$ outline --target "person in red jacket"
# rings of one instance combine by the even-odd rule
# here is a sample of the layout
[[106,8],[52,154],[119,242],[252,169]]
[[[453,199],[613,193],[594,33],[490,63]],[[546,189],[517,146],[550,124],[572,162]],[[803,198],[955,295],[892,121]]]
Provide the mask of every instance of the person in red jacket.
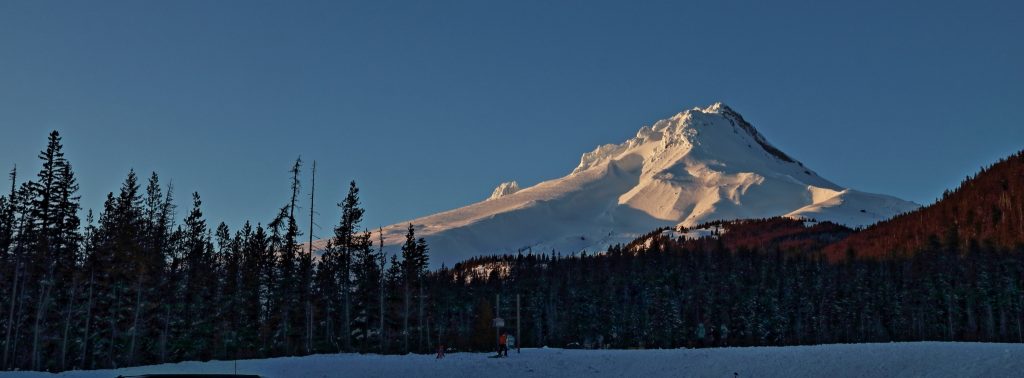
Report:
[[504,331],[502,331],[499,337],[498,354],[499,357],[503,356],[507,357],[507,333]]

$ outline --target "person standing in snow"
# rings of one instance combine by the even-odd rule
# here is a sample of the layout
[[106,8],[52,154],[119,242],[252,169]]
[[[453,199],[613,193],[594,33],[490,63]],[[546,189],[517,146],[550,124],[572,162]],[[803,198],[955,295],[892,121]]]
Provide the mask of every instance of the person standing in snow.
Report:
[[716,333],[717,329],[713,326],[714,322],[709,320],[706,334],[705,341],[706,346],[711,347],[716,347]]
[[514,348],[515,348],[516,339],[514,335],[510,334],[509,333],[506,337],[506,343],[505,354],[506,358],[508,355],[508,351]]
[[703,322],[700,322],[697,326],[695,333],[695,334],[699,347],[704,347],[705,345],[705,341],[706,331]]
[[720,337],[721,345],[724,346],[728,346],[728,340],[729,330],[726,324],[722,323],[720,327]]
[[507,356],[507,340],[508,336],[506,332],[502,331],[499,337],[498,348],[498,357]]
[[445,356],[445,346],[442,344],[438,344],[437,350],[437,354],[436,359],[443,359]]

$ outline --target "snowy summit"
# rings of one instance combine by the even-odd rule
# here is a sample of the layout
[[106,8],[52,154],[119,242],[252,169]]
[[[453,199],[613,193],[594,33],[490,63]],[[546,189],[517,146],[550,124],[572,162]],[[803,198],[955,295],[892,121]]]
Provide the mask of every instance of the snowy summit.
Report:
[[640,129],[635,137],[619,144],[607,144],[583,154],[578,165],[569,175],[522,189],[514,182],[502,183],[487,200],[460,208],[400,223],[384,229],[387,244],[401,244],[408,222],[416,226],[418,236],[424,236],[431,247],[433,265],[452,264],[473,256],[531,250],[539,253],[558,252],[601,251],[611,244],[628,242],[637,236],[663,226],[690,226],[710,221],[781,216],[827,220],[855,227],[867,225],[918,208],[917,204],[889,196],[856,191],[833,183],[774,146],[736,111],[720,102],[707,107],[690,109]]

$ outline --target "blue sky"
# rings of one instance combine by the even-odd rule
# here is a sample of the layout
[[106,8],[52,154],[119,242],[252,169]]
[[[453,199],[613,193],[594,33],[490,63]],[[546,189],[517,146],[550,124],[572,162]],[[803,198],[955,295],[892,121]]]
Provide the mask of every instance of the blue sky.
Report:
[[48,130],[59,129],[81,182],[84,207],[99,208],[106,192],[116,190],[130,168],[174,181],[182,217],[191,191],[200,191],[209,220],[227,222],[234,230],[244,219],[266,222],[288,198],[288,167],[296,156],[318,161],[318,236],[326,236],[339,217],[335,208],[349,179],[362,187],[368,228],[389,224],[482,200],[500,182],[514,179],[526,186],[569,173],[583,153],[600,144],[622,142],[642,126],[688,108],[724,101],[743,114],[775,145],[838,184],[927,203],[981,167],[1024,147],[1024,52],[1023,2],[809,2],[392,1],[100,1],[84,2],[0,1],[0,166],[5,171],[15,164],[34,174]]

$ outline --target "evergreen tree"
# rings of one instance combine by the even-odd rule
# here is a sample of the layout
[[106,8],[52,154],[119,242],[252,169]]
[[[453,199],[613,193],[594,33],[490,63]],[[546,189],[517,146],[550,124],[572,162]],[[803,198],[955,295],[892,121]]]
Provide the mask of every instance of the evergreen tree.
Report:
[[357,248],[354,252],[354,298],[353,305],[356,310],[354,326],[354,333],[360,342],[359,348],[360,352],[367,352],[377,344],[374,339],[378,322],[378,308],[380,297],[381,271],[378,262],[378,252],[373,249],[369,231],[358,235],[357,242]]
[[285,230],[281,252],[282,260],[281,265],[282,273],[280,280],[283,296],[283,327],[282,332],[283,348],[288,355],[295,354],[300,344],[301,336],[304,332],[303,321],[302,297],[304,290],[302,286],[302,260],[298,257],[301,253],[298,241],[299,234],[298,223],[295,215],[300,187],[300,171],[302,160],[298,158],[291,169],[292,177],[292,192],[285,221]]
[[340,326],[338,330],[341,337],[340,344],[342,349],[348,351],[352,350],[352,290],[353,260],[356,253],[361,250],[370,248],[370,240],[368,234],[359,236],[358,231],[364,212],[359,203],[359,190],[354,181],[349,184],[349,191],[345,198],[338,206],[341,210],[341,218],[334,230],[334,245],[337,251],[333,256],[340,295],[340,312],[337,322]]
[[384,316],[387,320],[383,337],[384,343],[384,350],[388,352],[396,351],[393,347],[399,339],[395,335],[402,335],[404,340],[406,320],[404,309],[404,290],[403,265],[397,254],[392,254],[385,275],[385,299],[386,307]]
[[416,329],[421,342],[425,342],[422,332],[424,331],[424,304],[423,300],[425,296],[423,281],[428,264],[427,247],[425,240],[421,238],[417,240],[415,236],[415,231],[413,225],[409,223],[406,239],[401,249],[402,257],[401,282],[402,280],[403,300],[402,314],[403,320],[402,332],[403,340],[403,352],[410,352],[410,344],[409,340],[412,330],[410,323],[415,302],[419,298]]
[[209,230],[201,210],[202,203],[198,193],[192,193],[193,205],[189,215],[185,218],[182,243],[183,259],[183,283],[181,297],[183,301],[182,318],[179,331],[178,348],[183,354],[182,358],[205,360],[212,358],[213,346],[213,336],[217,325],[210,315],[215,313],[213,299],[217,289],[218,264],[215,258]]

